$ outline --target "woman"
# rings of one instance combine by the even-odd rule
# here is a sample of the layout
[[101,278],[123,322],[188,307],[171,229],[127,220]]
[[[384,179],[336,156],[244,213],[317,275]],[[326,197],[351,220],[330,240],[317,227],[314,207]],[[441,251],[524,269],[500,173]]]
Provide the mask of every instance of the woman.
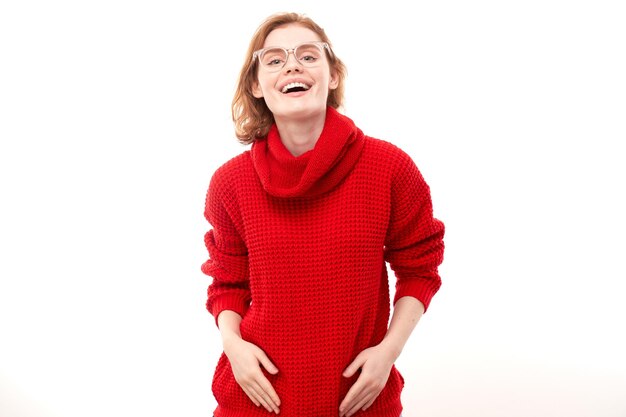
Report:
[[[212,228],[204,237],[210,258],[202,265],[203,272],[214,278],[208,290],[207,309],[213,314],[221,333],[224,351],[217,364],[212,387],[218,404],[214,417],[264,416],[272,412],[288,417],[353,416],[400,416],[402,409],[400,396],[404,381],[394,365],[411,332],[441,285],[437,270],[443,258],[444,225],[434,218],[429,189],[409,155],[392,144],[366,136],[349,118],[338,112],[343,100],[345,66],[334,54],[324,30],[309,18],[289,13],[271,16],[258,29],[252,38],[233,102],[233,115],[238,139],[252,148],[224,164],[213,174],[207,195],[205,215]],[[386,261],[396,274],[393,318],[389,322],[390,300]]]

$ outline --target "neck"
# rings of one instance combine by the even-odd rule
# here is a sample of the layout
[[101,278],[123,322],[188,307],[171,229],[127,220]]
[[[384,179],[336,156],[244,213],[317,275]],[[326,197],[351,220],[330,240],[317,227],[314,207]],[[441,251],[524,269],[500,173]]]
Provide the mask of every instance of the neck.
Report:
[[323,129],[326,117],[325,111],[313,117],[309,117],[305,119],[290,119],[288,120],[277,118],[275,120],[280,136],[282,142],[292,155],[299,156],[314,148],[316,143],[320,136]]

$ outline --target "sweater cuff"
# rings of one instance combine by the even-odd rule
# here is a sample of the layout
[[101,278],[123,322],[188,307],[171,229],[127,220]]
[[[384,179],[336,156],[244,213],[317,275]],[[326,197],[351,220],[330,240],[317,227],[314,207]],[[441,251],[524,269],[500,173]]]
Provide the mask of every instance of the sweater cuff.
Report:
[[425,312],[427,311],[431,301],[436,292],[438,291],[441,284],[439,280],[435,281],[423,279],[409,279],[397,284],[393,303],[395,304],[399,299],[405,296],[411,296],[419,300],[424,306]]
[[239,314],[243,319],[249,308],[249,300],[247,295],[243,294],[223,294],[210,302],[210,306],[207,302],[207,310],[213,315],[217,327],[219,328],[218,319],[220,313],[225,310],[233,311]]

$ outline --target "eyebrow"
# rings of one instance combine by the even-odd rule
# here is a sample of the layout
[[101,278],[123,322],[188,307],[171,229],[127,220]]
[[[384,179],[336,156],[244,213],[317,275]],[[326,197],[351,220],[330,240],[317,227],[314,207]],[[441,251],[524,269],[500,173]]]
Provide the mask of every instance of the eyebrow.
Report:
[[274,45],[265,46],[260,49],[263,49],[277,48],[286,49],[292,49],[298,46],[300,46],[304,44],[315,43],[325,43],[325,42],[321,40],[316,40],[318,41],[307,41],[297,44],[291,48],[286,47],[282,46]]

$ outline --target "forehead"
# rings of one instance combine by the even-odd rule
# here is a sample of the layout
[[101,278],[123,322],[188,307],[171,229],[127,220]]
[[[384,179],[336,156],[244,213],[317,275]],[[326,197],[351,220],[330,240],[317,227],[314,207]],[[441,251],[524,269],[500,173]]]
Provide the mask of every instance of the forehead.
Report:
[[305,27],[295,24],[289,24],[291,25],[282,26],[273,30],[269,34],[265,40],[263,47],[274,46],[279,46],[289,48],[296,46],[302,43],[313,41],[319,41],[322,39],[313,31]]

